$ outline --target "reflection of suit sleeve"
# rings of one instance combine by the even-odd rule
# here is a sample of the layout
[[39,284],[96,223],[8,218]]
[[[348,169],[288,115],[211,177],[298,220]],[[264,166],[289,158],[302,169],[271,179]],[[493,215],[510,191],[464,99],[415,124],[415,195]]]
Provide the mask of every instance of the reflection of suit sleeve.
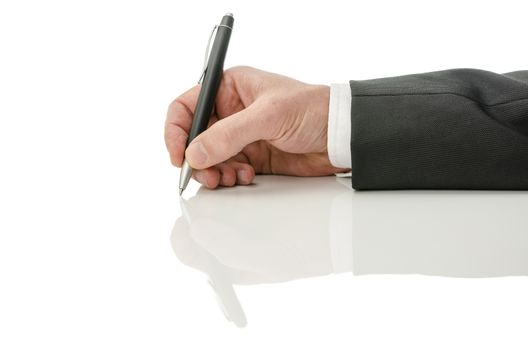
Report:
[[358,189],[407,189],[420,188],[443,189],[528,189],[528,71],[500,74],[470,69],[456,69],[437,72],[363,81],[351,81],[352,100],[351,117],[351,140],[353,188]]

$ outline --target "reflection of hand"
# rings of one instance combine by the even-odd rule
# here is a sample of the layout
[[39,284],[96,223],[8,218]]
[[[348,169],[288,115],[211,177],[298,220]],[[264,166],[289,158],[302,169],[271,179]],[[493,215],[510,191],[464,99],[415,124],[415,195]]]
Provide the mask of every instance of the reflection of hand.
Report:
[[219,89],[215,106],[215,112],[211,119],[209,128],[193,140],[186,151],[185,147],[199,93],[200,87],[196,86],[177,98],[169,107],[165,129],[165,140],[173,165],[181,166],[185,152],[185,157],[193,169],[198,169],[192,173],[195,179],[210,188],[252,183],[255,173],[306,176],[315,176],[326,175],[347,170],[333,167],[329,162],[327,150],[327,129],[329,94],[329,87],[321,85],[310,85],[282,76],[247,67],[237,67],[225,71]]
[[[332,270],[329,241],[329,220],[334,198],[343,194],[343,186],[336,182],[334,178],[297,178],[277,176],[264,176],[259,180],[257,185],[248,192],[244,189],[213,192],[201,189],[196,196],[182,202],[182,209],[185,213],[175,224],[172,239],[174,249],[180,260],[186,264],[203,271],[211,275],[210,269],[227,272],[231,282],[238,284],[271,283],[306,277],[329,274]],[[244,215],[236,215],[249,207],[257,209]],[[258,209],[254,207],[258,202]]]
[[[246,317],[238,299],[234,285],[248,285],[264,283],[276,283],[301,278],[330,274],[333,267],[330,247],[329,226],[328,221],[334,198],[343,194],[343,187],[331,177],[305,178],[296,178],[284,176],[261,176],[253,188],[226,189],[213,192],[201,188],[195,196],[180,202],[183,214],[176,222],[172,233],[171,240],[174,251],[181,262],[203,272],[207,275],[227,318],[242,328],[246,323]],[[251,206],[254,210],[246,211]],[[238,214],[245,211],[244,215]]]

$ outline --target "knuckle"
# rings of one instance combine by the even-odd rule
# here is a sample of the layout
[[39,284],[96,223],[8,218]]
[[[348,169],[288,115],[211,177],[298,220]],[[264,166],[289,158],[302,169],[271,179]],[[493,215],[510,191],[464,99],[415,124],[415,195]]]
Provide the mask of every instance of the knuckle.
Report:
[[225,72],[229,73],[233,73],[247,71],[253,69],[252,67],[245,65],[238,65],[236,66],[230,67],[230,68],[225,71]]
[[180,102],[179,98],[177,98],[175,99],[169,103],[167,110],[168,115],[169,114],[174,111],[179,107],[180,107],[181,101]]

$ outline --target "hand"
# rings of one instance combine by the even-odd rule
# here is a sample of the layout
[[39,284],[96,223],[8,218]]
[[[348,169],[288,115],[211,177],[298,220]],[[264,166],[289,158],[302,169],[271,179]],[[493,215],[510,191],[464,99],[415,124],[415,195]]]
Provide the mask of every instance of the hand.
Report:
[[282,76],[247,67],[236,67],[225,71],[217,95],[214,114],[211,118],[208,129],[195,138],[185,150],[186,143],[199,93],[200,86],[193,87],[170,104],[165,126],[165,141],[173,165],[181,167],[185,152],[185,158],[193,169],[193,178],[207,187],[242,185],[251,184],[256,174],[279,174],[299,176],[320,176],[348,170],[334,167],[330,163],[327,151],[327,130],[329,95],[329,86],[311,85]]

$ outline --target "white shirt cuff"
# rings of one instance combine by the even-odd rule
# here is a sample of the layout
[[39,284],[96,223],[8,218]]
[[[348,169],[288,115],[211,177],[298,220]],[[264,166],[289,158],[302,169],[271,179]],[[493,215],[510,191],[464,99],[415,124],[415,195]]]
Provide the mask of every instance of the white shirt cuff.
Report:
[[349,84],[331,84],[330,91],[328,125],[327,147],[330,162],[333,166],[343,168],[351,168],[351,151],[350,147],[351,133],[351,101],[352,103],[351,89]]

